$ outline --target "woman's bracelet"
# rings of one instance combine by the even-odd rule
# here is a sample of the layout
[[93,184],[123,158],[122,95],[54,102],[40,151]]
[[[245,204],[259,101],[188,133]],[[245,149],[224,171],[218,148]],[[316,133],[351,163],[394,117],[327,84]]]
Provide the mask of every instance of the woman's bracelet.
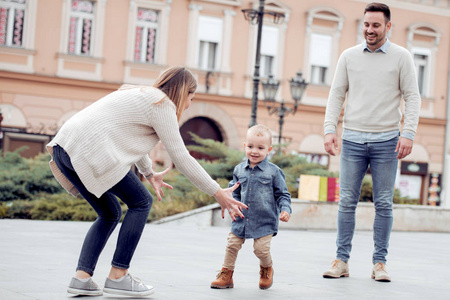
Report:
[[154,175],[152,171],[150,174],[146,175],[143,176],[148,180]]

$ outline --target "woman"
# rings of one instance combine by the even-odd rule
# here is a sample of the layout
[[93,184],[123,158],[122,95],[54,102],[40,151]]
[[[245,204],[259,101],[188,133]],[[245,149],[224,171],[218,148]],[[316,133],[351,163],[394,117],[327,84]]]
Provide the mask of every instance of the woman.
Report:
[[[171,67],[163,72],[152,87],[124,86],[92,104],[75,115],[63,125],[53,140],[47,145],[47,149],[52,156],[50,167],[55,177],[68,192],[75,196],[81,194],[90,204],[98,214],[98,218],[92,225],[84,241],[75,275],[72,279],[68,289],[69,293],[81,295],[100,295],[104,292],[132,296],[144,296],[154,293],[153,287],[145,285],[128,273],[131,259],[144,229],[153,200],[151,195],[139,179],[130,169],[134,164],[149,181],[154,189],[159,201],[164,194],[162,187],[173,188],[162,180],[168,169],[158,173],[153,171],[152,162],[148,155],[159,141],[163,143],[177,169],[187,177],[197,188],[214,197],[222,207],[222,218],[226,209],[248,207],[232,198],[232,192],[238,185],[223,190],[207,173],[189,153],[184,144],[179,131],[178,123],[184,110],[190,106],[197,86],[196,80],[190,71],[182,67]],[[129,207],[121,226],[109,276],[106,280],[103,291],[93,282],[92,277],[99,256],[112,232],[119,222],[122,213],[117,196]],[[239,210],[238,215],[243,216]]]

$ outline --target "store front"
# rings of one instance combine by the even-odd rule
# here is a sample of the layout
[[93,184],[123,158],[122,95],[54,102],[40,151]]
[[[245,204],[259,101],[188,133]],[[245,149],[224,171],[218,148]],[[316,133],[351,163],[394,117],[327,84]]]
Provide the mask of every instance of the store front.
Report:
[[426,205],[428,201],[426,197],[425,189],[428,185],[426,180],[428,175],[428,163],[422,163],[407,161],[402,161],[400,166],[399,173],[397,177],[395,186],[400,192],[401,203],[408,204],[419,204]]

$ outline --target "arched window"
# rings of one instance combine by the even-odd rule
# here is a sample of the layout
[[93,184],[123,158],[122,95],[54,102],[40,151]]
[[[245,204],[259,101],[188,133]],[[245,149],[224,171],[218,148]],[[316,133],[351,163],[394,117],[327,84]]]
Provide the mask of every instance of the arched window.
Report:
[[0,69],[15,72],[34,73],[34,59],[36,54],[34,41],[35,37],[37,7],[37,0],[0,0]]
[[305,46],[305,73],[308,78],[310,83],[314,85],[323,85],[330,86],[338,56],[338,45],[344,18],[342,14],[334,9],[325,7],[317,7],[308,11]]
[[413,56],[420,93],[423,98],[434,98],[434,77],[436,65],[436,55],[438,48],[441,34],[435,26],[430,24],[416,23],[408,27],[407,47],[411,52]]
[[[263,19],[260,49],[260,78],[267,78],[269,74],[273,75],[275,79],[282,79],[283,75],[284,58],[286,42],[286,33],[288,26],[291,13],[291,8],[284,4],[283,1],[275,0],[265,1],[265,11],[284,14],[284,18],[280,20],[276,20],[271,16],[266,14]],[[258,34],[258,26],[249,24],[249,31],[247,65],[247,71],[245,97],[251,98],[253,89],[253,76],[255,64],[256,50]],[[257,10],[258,8],[258,1],[253,1],[251,8]],[[260,97],[263,95],[262,90],[260,90]],[[282,93],[281,88],[279,93]]]

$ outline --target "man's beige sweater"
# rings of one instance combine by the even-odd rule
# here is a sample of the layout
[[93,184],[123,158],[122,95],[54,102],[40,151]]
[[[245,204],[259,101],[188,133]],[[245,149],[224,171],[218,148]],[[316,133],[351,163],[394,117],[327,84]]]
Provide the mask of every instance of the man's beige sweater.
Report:
[[339,59],[335,75],[329,95],[324,125],[324,132],[335,131],[344,102],[347,97],[344,115],[343,128],[363,132],[378,133],[399,130],[402,117],[401,104],[402,96],[405,101],[405,107],[403,131],[407,131],[414,135],[418,124],[421,102],[414,65],[411,55],[406,49],[395,44],[391,43],[386,53],[369,53],[363,50],[362,44],[355,46],[344,51]]
[[[146,174],[152,171],[152,162],[148,155],[160,140],[163,143],[177,169],[183,174],[197,187],[204,192],[212,196],[218,191],[220,187],[188,152],[180,134],[175,105],[163,92],[156,88],[150,87],[137,87],[116,91],[95,102],[72,117],[63,125],[55,137],[46,147],[51,155],[53,146],[60,145],[69,155],[74,168],[86,188],[95,196],[99,197],[126,176],[132,165],[136,165],[140,173]],[[49,164],[56,178],[65,189],[74,196],[78,194],[77,190],[60,171],[53,160]]]

